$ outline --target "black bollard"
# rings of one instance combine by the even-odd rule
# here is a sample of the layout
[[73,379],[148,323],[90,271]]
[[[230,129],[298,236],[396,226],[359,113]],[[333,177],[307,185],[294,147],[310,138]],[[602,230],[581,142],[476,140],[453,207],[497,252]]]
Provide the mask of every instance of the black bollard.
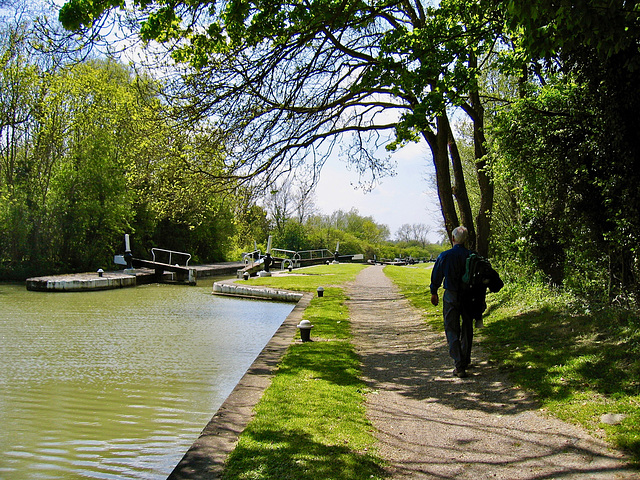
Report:
[[314,327],[310,322],[309,320],[302,320],[298,326],[297,324],[297,327],[300,331],[301,341],[304,342],[309,342],[311,341],[310,336],[310,332],[313,327]]

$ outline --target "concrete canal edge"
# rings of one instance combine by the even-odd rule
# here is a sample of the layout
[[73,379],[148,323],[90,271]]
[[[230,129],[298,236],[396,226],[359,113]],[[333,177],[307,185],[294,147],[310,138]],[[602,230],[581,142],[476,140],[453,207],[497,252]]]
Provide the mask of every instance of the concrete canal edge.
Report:
[[242,285],[236,285],[234,280],[230,281],[226,281],[214,282],[212,289],[214,294],[248,298],[263,299],[269,299],[278,301],[293,302],[298,302],[303,296],[302,292],[297,292],[258,286],[253,287]]
[[137,281],[136,276],[120,272],[106,272],[102,274],[93,273],[47,276],[30,278],[26,280],[26,289],[32,291],[46,291],[53,292],[64,291],[68,292],[73,291],[105,290],[137,286]]
[[[26,279],[26,288],[31,291],[52,292],[72,292],[102,290],[130,287],[162,281],[175,283],[176,275],[170,272],[164,272],[159,276],[152,268],[136,268],[136,269],[105,272],[104,271],[34,277]],[[245,265],[241,262],[225,262],[216,264],[196,265],[188,268],[194,271],[194,277],[199,279],[220,276],[236,275],[237,271]]]
[[314,296],[313,292],[306,292],[302,297],[227,398],[206,426],[199,437],[189,449],[166,480],[208,480],[220,478],[227,457],[235,447],[239,436],[254,416],[253,410],[265,390],[270,384],[275,370],[288,348],[294,340],[298,324],[302,319],[303,313]]

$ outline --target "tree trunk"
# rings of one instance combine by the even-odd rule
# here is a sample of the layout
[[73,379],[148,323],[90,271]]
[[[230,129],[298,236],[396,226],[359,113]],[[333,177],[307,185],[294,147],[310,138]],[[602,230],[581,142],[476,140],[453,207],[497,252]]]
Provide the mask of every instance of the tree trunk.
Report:
[[[479,254],[486,257],[489,253],[489,244],[491,232],[490,226],[491,218],[493,212],[494,194],[494,186],[487,172],[487,165],[486,156],[487,152],[486,143],[486,138],[484,132],[484,108],[481,101],[479,92],[477,88],[471,90],[470,94],[471,116],[473,122],[474,144],[474,152],[477,177],[480,193],[480,203],[478,213],[476,217],[476,231],[477,235],[476,248]],[[472,55],[469,62],[471,67],[477,68],[477,58]]]
[[486,140],[482,126],[484,116],[481,109],[480,120],[474,120],[474,144],[477,176],[480,192],[480,203],[478,213],[476,218],[477,234],[477,240],[476,247],[479,254],[484,256],[488,256],[490,235],[491,235],[490,224],[493,210],[494,196],[494,186],[490,178],[487,173],[486,150]]
[[442,116],[437,117],[437,131],[435,132],[428,130],[423,131],[423,136],[429,145],[434,163],[437,187],[439,199],[445,227],[450,240],[453,229],[459,225],[458,217],[453,198],[453,192],[451,180],[449,156],[447,151],[449,133],[448,120]]
[[448,133],[448,144],[451,162],[453,168],[454,176],[453,194],[455,198],[461,218],[461,224],[467,228],[468,234],[467,247],[474,251],[477,247],[476,240],[476,231],[474,226],[472,210],[470,205],[462,163],[462,160],[448,119],[445,117],[443,122],[446,122],[446,126]]

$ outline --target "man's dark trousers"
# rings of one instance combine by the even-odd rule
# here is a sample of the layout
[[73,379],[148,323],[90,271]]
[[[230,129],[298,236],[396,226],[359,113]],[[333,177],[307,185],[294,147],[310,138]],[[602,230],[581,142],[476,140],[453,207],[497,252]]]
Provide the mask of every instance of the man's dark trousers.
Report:
[[458,297],[457,292],[445,290],[443,301],[443,311],[445,332],[449,348],[449,352],[451,357],[454,361],[456,369],[464,369],[470,364],[471,349],[473,337],[473,319],[471,315],[463,309]]

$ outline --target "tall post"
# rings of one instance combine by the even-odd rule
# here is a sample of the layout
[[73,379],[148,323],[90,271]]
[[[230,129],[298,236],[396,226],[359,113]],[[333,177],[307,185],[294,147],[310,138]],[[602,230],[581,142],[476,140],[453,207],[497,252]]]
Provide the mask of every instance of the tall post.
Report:
[[263,266],[264,270],[259,273],[260,276],[271,276],[270,269],[271,263],[272,265],[271,248],[272,237],[271,234],[268,238],[267,249],[263,262]]
[[130,241],[129,234],[125,234],[124,238],[125,242],[125,252],[124,257],[127,265],[127,269],[132,269],[132,255],[130,245]]

